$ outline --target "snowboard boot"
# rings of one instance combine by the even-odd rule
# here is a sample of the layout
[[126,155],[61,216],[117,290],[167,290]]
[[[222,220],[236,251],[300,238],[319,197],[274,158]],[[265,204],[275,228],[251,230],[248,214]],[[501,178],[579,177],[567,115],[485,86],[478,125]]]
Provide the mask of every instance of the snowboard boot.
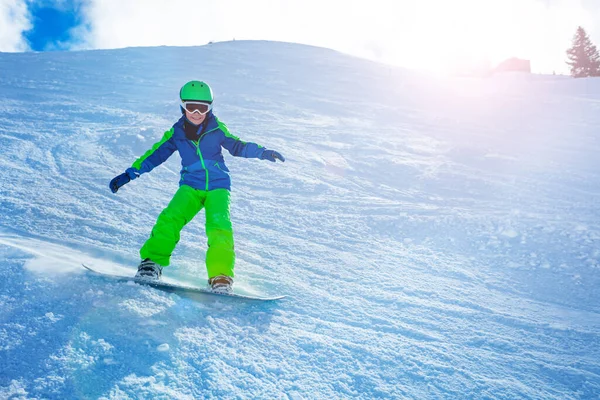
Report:
[[209,279],[209,284],[213,292],[227,294],[233,294],[232,284],[233,286],[233,280],[231,277],[224,275],[219,275]]
[[139,264],[137,274],[136,272],[135,278],[139,279],[150,280],[159,280],[162,274],[162,266],[154,262],[148,258],[146,258]]

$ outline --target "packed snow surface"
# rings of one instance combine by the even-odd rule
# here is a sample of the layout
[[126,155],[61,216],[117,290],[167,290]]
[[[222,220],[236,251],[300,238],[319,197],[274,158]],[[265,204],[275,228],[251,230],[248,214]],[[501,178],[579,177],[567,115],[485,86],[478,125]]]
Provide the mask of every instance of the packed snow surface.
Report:
[[[0,54],[0,398],[198,399],[203,398],[276,399],[458,399],[596,399],[600,397],[600,80],[548,76],[498,75],[485,78],[440,78],[374,63],[321,48],[282,43],[237,41],[190,48],[160,47],[102,51]],[[214,112],[237,137],[283,153],[285,164],[224,156],[232,174],[232,218],[236,235],[236,289],[245,293],[289,296],[280,302],[260,303],[208,296],[194,300],[131,283],[113,283],[84,272],[81,262],[109,271],[134,275],[140,249],[158,216],[179,186],[179,155],[112,194],[107,183],[151,147],[180,116],[178,90],[189,79],[207,80],[215,92]],[[204,213],[187,225],[165,276],[190,285],[206,285]]]

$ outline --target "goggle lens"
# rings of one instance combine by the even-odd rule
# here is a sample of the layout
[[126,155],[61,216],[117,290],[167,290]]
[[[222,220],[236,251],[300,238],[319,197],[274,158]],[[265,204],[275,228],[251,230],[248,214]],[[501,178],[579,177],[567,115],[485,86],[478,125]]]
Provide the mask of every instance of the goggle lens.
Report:
[[209,112],[211,108],[211,104],[202,102],[183,102],[183,108],[190,113],[192,113],[196,112],[202,115],[203,115]]

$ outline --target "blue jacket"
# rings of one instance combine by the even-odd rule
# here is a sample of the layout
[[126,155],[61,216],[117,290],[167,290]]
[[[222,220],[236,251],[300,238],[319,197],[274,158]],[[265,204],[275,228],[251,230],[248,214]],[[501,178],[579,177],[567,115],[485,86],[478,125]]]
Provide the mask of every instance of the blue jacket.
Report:
[[254,143],[244,142],[231,134],[225,124],[220,121],[210,112],[205,123],[198,127],[199,140],[195,141],[188,139],[184,131],[185,115],[178,120],[170,130],[165,133],[160,141],[154,144],[152,148],[133,163],[132,167],[136,169],[142,174],[150,171],[165,161],[177,150],[180,154],[182,167],[180,185],[187,185],[196,189],[208,191],[221,188],[230,190],[231,186],[229,171],[224,162],[222,147],[228,150],[233,156],[249,158],[260,158],[266,148]]

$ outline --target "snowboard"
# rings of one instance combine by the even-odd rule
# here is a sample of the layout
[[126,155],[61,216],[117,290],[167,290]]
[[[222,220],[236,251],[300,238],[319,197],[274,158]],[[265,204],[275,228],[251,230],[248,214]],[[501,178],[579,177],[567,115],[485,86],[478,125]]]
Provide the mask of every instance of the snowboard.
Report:
[[162,281],[154,281],[145,279],[141,279],[129,276],[119,275],[101,272],[94,269],[84,264],[81,265],[89,272],[97,276],[119,282],[133,282],[154,288],[159,290],[185,296],[198,294],[207,295],[220,296],[247,300],[260,301],[273,301],[285,298],[287,296],[257,296],[245,294],[233,293],[230,294],[214,292],[207,287],[196,287],[183,285]]

